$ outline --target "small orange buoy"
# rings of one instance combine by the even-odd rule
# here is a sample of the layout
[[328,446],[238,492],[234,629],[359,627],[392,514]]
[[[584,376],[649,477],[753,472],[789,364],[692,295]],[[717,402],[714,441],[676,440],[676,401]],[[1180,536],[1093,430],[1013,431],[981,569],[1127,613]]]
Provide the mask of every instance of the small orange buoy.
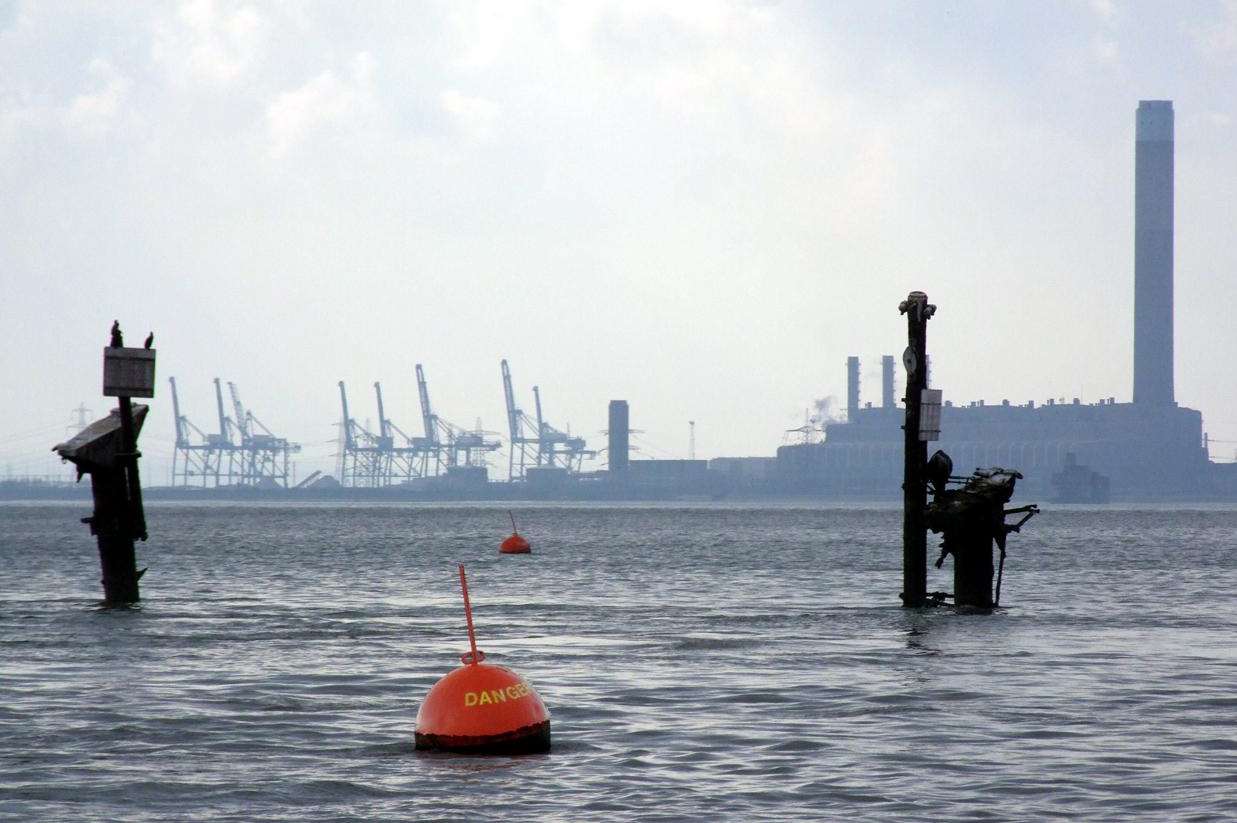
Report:
[[514,519],[513,515],[509,510],[509,516],[511,520],[514,532],[500,543],[500,553],[511,554],[531,553],[531,546],[528,540],[519,534]]
[[461,655],[463,666],[447,674],[431,688],[420,708],[416,720],[415,745],[418,750],[436,750],[475,754],[515,754],[545,752],[550,749],[550,719],[548,711],[538,695],[520,675],[508,668],[483,662],[485,655],[477,649],[464,567],[461,563],[459,567],[471,651]]

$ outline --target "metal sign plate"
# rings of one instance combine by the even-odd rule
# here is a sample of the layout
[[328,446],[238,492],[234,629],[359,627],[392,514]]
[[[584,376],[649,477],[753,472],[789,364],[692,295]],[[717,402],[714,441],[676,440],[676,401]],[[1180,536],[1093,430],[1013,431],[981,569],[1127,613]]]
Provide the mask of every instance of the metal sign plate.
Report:
[[920,441],[936,441],[940,439],[940,423],[942,400],[942,389],[924,389],[921,394],[921,401],[919,435]]

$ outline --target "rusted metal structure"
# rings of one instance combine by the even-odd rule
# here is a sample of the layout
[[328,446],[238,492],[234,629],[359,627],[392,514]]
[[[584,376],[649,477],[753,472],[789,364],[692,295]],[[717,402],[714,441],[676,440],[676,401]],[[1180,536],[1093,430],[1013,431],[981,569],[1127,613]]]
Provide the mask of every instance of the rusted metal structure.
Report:
[[[1021,473],[1003,468],[976,469],[969,478],[951,477],[952,462],[944,451],[936,451],[926,468],[933,488],[933,499],[926,510],[926,525],[931,531],[942,534],[941,552],[934,566],[940,569],[948,555],[954,556],[954,590],[952,597],[955,605],[985,609],[999,606],[1008,534],[1017,531],[1040,510],[1034,505],[1006,509]],[[1000,559],[994,577],[993,544],[999,549]],[[1006,522],[1007,517],[1021,514],[1022,518],[1012,525]],[[940,602],[948,598],[948,594],[936,593],[933,600]]]
[[[913,291],[898,308],[908,319],[908,344],[902,359],[907,370],[904,424],[903,606],[916,608],[952,600],[956,606],[989,609],[999,604],[1008,533],[1015,532],[1040,510],[1034,505],[1005,509],[1013,494],[1020,472],[1000,467],[976,469],[970,477],[954,477],[951,457],[939,450],[928,460],[926,443],[940,439],[941,391],[928,388],[926,326],[936,310],[923,292]],[[940,569],[947,555],[954,555],[954,593],[927,593],[927,530],[943,534],[942,552],[935,566]],[[1000,549],[1000,565],[994,577],[993,545]],[[1006,516],[1023,514],[1018,523],[1007,525]],[[927,500],[929,483],[934,496],[930,505]]]

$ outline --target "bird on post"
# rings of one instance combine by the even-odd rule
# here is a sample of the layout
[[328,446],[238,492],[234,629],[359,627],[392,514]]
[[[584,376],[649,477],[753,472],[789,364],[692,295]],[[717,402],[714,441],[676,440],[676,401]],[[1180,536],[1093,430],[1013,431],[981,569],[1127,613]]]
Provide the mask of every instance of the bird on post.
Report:
[[114,320],[111,330],[110,348],[123,348],[123,339],[118,320]]
[[152,348],[154,340],[154,334],[152,330],[148,336],[145,340],[144,344],[144,348],[148,350]]

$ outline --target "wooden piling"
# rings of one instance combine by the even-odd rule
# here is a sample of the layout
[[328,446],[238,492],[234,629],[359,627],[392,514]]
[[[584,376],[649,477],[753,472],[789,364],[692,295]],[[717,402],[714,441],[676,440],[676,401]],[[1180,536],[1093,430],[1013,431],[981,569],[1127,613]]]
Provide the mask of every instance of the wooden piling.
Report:
[[138,465],[137,437],[148,411],[147,405],[132,405],[131,396],[153,397],[155,351],[150,348],[154,335],[148,336],[145,349],[124,349],[119,324],[113,323],[110,346],[104,349],[104,395],[118,397],[118,408],[107,417],[97,420],[69,440],[52,448],[63,458],[75,464],[79,475],[90,474],[94,510],[91,516],[82,519],[97,539],[105,601],[109,604],[129,604],[140,601],[139,581],[144,571],[137,570],[134,541],[147,539]]
[[111,469],[90,472],[95,513],[89,518],[85,518],[97,540],[105,602],[109,604],[132,604],[140,601],[139,574],[136,563],[135,536],[129,528],[132,518],[125,472]]

